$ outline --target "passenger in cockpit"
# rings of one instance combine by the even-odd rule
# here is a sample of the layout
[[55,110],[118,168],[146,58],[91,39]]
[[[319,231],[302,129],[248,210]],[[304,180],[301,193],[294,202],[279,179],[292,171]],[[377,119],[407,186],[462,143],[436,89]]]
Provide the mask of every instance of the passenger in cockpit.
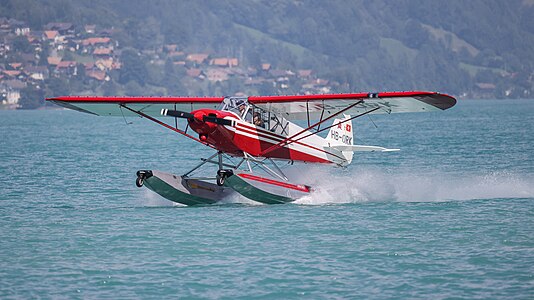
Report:
[[253,121],[254,125],[264,128],[265,128],[265,126],[264,122],[261,118],[260,114],[257,112],[253,114],[255,115],[254,116]]

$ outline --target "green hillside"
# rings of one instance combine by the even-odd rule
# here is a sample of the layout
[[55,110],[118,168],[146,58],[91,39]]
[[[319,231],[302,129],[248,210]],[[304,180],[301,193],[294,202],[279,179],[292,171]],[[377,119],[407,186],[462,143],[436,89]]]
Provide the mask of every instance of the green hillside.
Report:
[[[111,80],[103,85],[93,86],[86,82],[70,89],[71,93],[115,93],[204,94],[219,93],[227,95],[235,92],[252,93],[302,93],[307,79],[296,77],[283,87],[272,84],[245,85],[246,76],[231,76],[228,80],[213,82],[193,80],[185,74],[194,66],[188,63],[179,65],[163,51],[165,45],[177,45],[177,49],[185,53],[208,53],[212,57],[236,57],[242,70],[261,70],[263,64],[269,64],[272,70],[313,70],[314,79],[323,79],[329,82],[328,92],[345,92],[396,90],[435,90],[462,97],[481,98],[532,98],[534,94],[534,1],[521,0],[503,1],[496,0],[442,1],[399,0],[321,1],[238,0],[234,1],[209,0],[191,1],[150,1],[134,0],[126,1],[86,0],[78,1],[56,0],[6,0],[0,2],[0,16],[24,21],[34,30],[41,30],[48,22],[70,22],[79,29],[88,24],[94,24],[99,28],[112,28],[112,38],[117,41],[118,50],[134,51],[139,56],[132,59],[116,56],[122,63],[122,69],[109,73]],[[145,72],[136,79],[120,75],[132,71],[130,63],[143,64],[134,72]]]

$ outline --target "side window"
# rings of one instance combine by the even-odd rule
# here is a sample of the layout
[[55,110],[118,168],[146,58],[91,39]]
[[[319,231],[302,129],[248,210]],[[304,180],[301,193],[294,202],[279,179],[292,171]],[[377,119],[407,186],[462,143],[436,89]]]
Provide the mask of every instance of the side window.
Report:
[[253,112],[253,114],[252,123],[256,126],[264,128],[268,128],[269,121],[268,120],[268,114],[263,110],[256,107],[254,107]]
[[245,107],[242,117],[244,120],[250,123],[252,123],[252,119],[253,113],[251,112],[254,110],[250,107]]

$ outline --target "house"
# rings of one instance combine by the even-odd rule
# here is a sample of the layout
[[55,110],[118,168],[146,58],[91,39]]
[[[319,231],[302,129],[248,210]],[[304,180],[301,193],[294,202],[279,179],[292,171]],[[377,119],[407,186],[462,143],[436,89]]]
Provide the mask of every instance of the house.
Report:
[[170,58],[177,58],[182,57],[186,54],[184,52],[180,51],[169,51],[167,55]]
[[312,74],[312,70],[308,70],[310,69],[306,70],[298,70],[298,76],[301,78],[309,78]]
[[114,62],[112,58],[107,58],[105,59],[99,59],[95,62],[95,66],[100,70],[103,71],[112,69],[114,64],[112,63]]
[[62,23],[53,22],[46,24],[44,27],[45,30],[50,31],[57,31],[62,35],[66,35],[73,34],[75,33],[75,29],[72,23]]
[[15,34],[18,36],[24,35],[28,35],[30,32],[30,28],[28,27],[17,27],[15,30]]
[[195,68],[191,68],[193,69],[187,69],[186,71],[186,75],[193,78],[200,79],[204,79],[205,77],[201,69]]
[[208,80],[214,82],[219,82],[228,80],[229,76],[228,77],[228,72],[223,69],[213,68],[206,70],[206,75]]
[[51,41],[55,43],[58,42],[59,37],[59,33],[58,31],[50,30],[46,30],[48,31],[44,31],[44,39],[47,40]]
[[269,72],[270,76],[273,77],[277,78],[278,77],[283,77],[287,75],[287,71],[284,70],[272,69]]
[[86,25],[85,24],[84,29],[87,34],[93,34],[95,33],[96,25],[92,25],[92,24],[90,25]]
[[24,73],[30,78],[34,80],[38,80],[41,81],[49,78],[49,72],[46,66],[29,66],[25,68],[24,69]]
[[56,66],[61,62],[62,58],[60,57],[48,57],[47,60],[48,64],[54,66]]
[[8,90],[5,95],[5,100],[2,101],[2,104],[6,105],[13,106],[13,108],[17,108],[18,107],[18,103],[21,97],[20,92],[19,90]]
[[186,60],[190,61],[198,65],[203,64],[209,56],[209,54],[201,53],[197,53],[193,54],[189,54],[186,58]]
[[10,24],[8,19],[4,17],[1,17],[0,20],[0,32],[4,33],[8,33],[10,30],[11,29]]
[[93,38],[89,38],[82,40],[82,45],[85,46],[86,46],[105,45],[110,43],[111,41],[112,40],[108,37],[91,37]]
[[113,48],[98,48],[93,51],[93,56],[107,57],[112,55]]
[[15,70],[19,69],[22,65],[22,63],[10,63],[9,66],[10,66]]
[[16,20],[14,19],[9,19],[9,25],[12,31],[18,36],[22,35],[27,34],[30,32],[30,28],[24,23],[26,22]]
[[262,71],[269,71],[271,68],[271,64],[267,63],[263,63],[261,66]]
[[60,74],[71,75],[76,75],[77,73],[76,61],[62,61],[58,63],[56,67],[56,72]]
[[2,104],[11,106],[11,108],[17,108],[21,96],[19,91],[26,87],[25,83],[19,80],[6,80],[1,82],[0,83],[0,90],[2,90]]
[[21,76],[21,71],[17,70],[5,70],[1,72],[7,76],[5,77],[13,78],[17,78],[20,74]]
[[211,60],[210,61],[210,65],[213,65],[221,67],[233,67],[238,66],[239,62],[237,58],[215,58]]

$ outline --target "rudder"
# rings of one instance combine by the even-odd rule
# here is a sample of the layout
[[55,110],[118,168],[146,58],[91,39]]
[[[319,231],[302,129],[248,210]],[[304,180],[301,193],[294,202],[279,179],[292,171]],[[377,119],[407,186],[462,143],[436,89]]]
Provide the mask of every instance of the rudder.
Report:
[[[328,148],[329,147],[339,145],[346,145],[353,146],[353,131],[352,120],[350,120],[350,115],[344,115],[344,119],[335,119],[333,123],[335,126],[331,127],[328,134],[326,138]],[[353,156],[353,151],[342,151],[343,156],[347,160],[347,164],[351,163]]]

